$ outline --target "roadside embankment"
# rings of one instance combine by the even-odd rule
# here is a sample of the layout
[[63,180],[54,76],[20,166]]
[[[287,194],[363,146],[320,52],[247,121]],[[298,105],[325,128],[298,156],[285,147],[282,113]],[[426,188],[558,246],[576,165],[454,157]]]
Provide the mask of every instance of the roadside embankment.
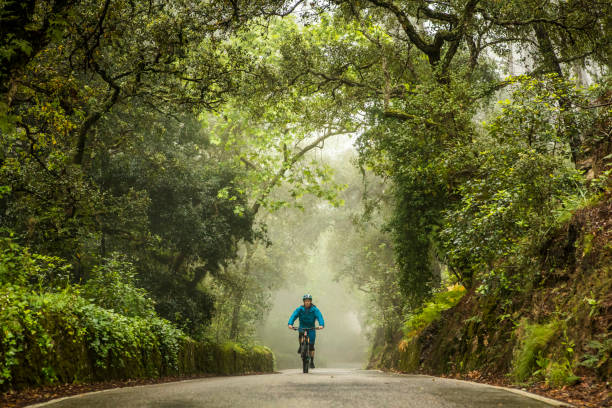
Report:
[[551,231],[547,239],[534,252],[522,254],[522,262],[503,266],[512,269],[514,280],[507,287],[487,293],[479,292],[477,283],[463,294],[457,286],[438,295],[419,312],[409,318],[403,331],[397,333],[392,341],[375,340],[370,366],[404,372],[434,374],[529,388],[586,407],[611,405],[609,380],[612,373],[612,339],[610,335],[612,324],[612,195],[608,193],[600,201],[574,211],[568,221]]
[[218,344],[199,342],[190,338],[167,321],[156,316],[144,317],[128,317],[90,303],[76,291],[38,294],[16,286],[5,286],[0,289],[0,391],[14,390],[51,384],[72,383],[208,374],[226,375],[273,371],[274,357],[270,349],[258,346],[243,346],[234,343]]

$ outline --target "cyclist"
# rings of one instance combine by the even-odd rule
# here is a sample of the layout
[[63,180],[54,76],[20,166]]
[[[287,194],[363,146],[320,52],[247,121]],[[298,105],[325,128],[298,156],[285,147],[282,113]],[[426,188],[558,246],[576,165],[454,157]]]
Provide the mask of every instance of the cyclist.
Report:
[[[322,315],[318,308],[312,303],[312,296],[306,293],[303,297],[303,305],[299,306],[293,313],[289,319],[288,324],[289,329],[294,329],[293,324],[299,317],[299,329],[307,328],[311,328],[308,332],[308,334],[310,341],[310,368],[315,368],[314,361],[314,349],[316,337],[315,329],[312,328],[320,329],[324,329],[324,320]],[[299,342],[301,346],[304,330],[299,330]],[[315,326],[315,318],[318,322],[320,326]],[[300,348],[298,348],[298,353],[300,352]]]

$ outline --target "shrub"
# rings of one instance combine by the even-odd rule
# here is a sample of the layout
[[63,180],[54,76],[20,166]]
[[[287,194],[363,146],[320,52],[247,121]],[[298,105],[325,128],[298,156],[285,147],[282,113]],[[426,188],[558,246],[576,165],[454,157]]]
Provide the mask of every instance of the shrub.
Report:
[[130,316],[151,317],[155,316],[154,303],[145,290],[140,288],[136,287],[135,279],[136,271],[131,263],[121,258],[117,255],[114,255],[108,259],[102,265],[94,267],[90,277],[83,287],[83,295],[96,304],[106,309],[112,310],[123,315]]
[[[36,359],[42,363],[43,374],[46,381],[54,381],[53,372],[47,368],[46,357],[52,348],[51,338],[41,323],[42,312],[36,308],[32,308],[25,296],[26,292],[22,288],[13,286],[4,286],[0,292],[0,326],[1,330],[0,343],[0,386],[12,380],[14,370],[20,368],[24,361]],[[38,376],[40,371],[32,374]]]
[[[28,250],[7,239],[0,239],[0,390],[48,384],[59,381],[66,382],[119,379],[208,372],[228,374],[273,370],[273,355],[265,348],[245,348],[233,343],[222,346],[195,342],[168,321],[157,316],[145,291],[135,286],[133,268],[129,263],[112,256],[103,266],[95,268],[92,277],[83,287],[71,286],[65,281],[55,279],[67,270],[60,259],[30,254]],[[41,292],[42,282],[51,278],[64,283],[51,287],[55,292]]]
[[575,376],[571,368],[570,362],[566,360],[562,362],[551,362],[548,366],[546,370],[545,376],[546,382],[549,386],[557,388],[567,385],[571,385],[577,382],[581,378],[576,376]]
[[515,355],[513,361],[513,369],[511,375],[517,381],[522,382],[531,377],[534,371],[538,357],[543,353],[550,342],[559,331],[560,325],[556,320],[544,325],[523,323],[519,326],[518,331],[520,341],[519,346],[515,351]]
[[30,253],[29,248],[25,248],[16,243],[11,237],[4,237],[0,236],[0,286],[7,285],[27,286],[33,289],[40,289],[44,287],[48,290],[52,290],[66,287],[69,283],[71,266],[63,259],[56,257]]
[[604,334],[600,340],[591,340],[586,347],[590,350],[582,356],[580,365],[594,370],[603,378],[608,378],[612,371],[612,364],[610,363],[612,354],[612,337],[608,337]]
[[131,317],[122,315],[93,304],[81,296],[77,289],[69,288],[61,292],[37,294],[20,287],[4,285],[0,291],[0,389],[15,388],[47,384],[58,381],[67,382],[118,379],[183,374],[208,373],[228,374],[273,371],[273,356],[269,349],[262,347],[246,348],[236,343],[228,343],[222,346],[194,341],[166,320],[156,317]]
[[418,334],[421,330],[434,321],[440,318],[442,312],[456,305],[465,294],[466,290],[462,285],[456,284],[456,285],[449,287],[447,291],[436,293],[430,302],[425,303],[425,304],[419,313],[410,316],[404,326],[404,333],[409,337]]
[[78,290],[72,289],[57,293],[36,294],[19,287],[5,286],[0,289],[0,323],[3,331],[0,342],[0,384],[12,383],[17,386],[46,384],[58,380],[65,381],[154,376],[177,372],[177,360],[180,347],[179,339],[185,335],[165,320],[155,317],[145,318],[124,316],[90,303],[79,295]]

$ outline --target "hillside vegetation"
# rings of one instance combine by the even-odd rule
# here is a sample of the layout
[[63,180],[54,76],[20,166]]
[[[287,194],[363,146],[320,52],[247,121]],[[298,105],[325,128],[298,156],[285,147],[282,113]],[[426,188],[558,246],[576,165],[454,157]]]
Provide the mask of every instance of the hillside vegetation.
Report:
[[550,233],[549,238],[533,255],[532,268],[523,270],[527,277],[511,290],[499,291],[494,294],[479,294],[476,290],[466,293],[458,292],[460,299],[449,304],[442,302],[439,297],[458,291],[453,288],[436,296],[431,304],[444,310],[431,317],[424,317],[433,306],[426,305],[421,313],[410,318],[404,333],[399,333],[396,342],[384,345],[373,353],[371,364],[401,371],[441,374],[467,373],[475,370],[490,376],[508,375],[515,382],[522,383],[542,380],[554,388],[577,383],[581,376],[596,376],[602,381],[607,381],[612,371],[610,334],[612,298],[612,281],[610,271],[612,255],[611,239],[612,201],[608,193],[601,201],[575,211],[570,220]]

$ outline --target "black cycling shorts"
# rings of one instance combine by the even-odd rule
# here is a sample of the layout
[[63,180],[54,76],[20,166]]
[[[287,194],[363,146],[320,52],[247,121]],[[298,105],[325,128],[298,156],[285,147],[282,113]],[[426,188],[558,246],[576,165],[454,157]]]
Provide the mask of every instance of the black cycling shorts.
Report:
[[[310,340],[310,350],[313,351],[315,350],[315,345],[316,337],[314,338],[309,336]],[[299,344],[303,343],[302,342],[302,338],[304,335],[304,333],[303,332],[299,332],[299,338],[298,336]]]

